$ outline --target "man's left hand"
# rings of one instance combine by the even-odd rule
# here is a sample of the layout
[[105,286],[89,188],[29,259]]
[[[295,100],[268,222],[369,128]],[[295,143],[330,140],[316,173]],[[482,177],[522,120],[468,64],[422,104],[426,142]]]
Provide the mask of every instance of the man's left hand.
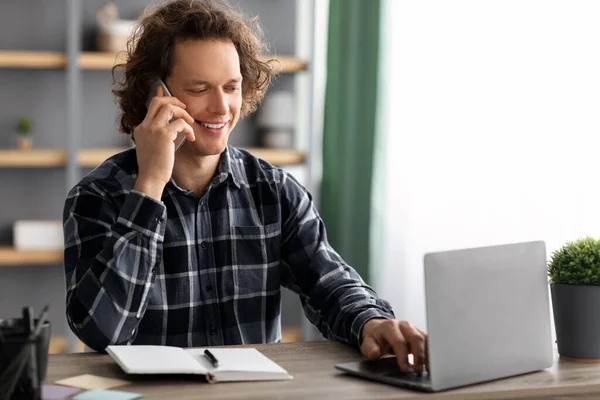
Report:
[[[378,318],[367,321],[364,325],[362,331],[362,339],[361,351],[363,355],[371,359],[376,359],[390,352],[396,355],[397,361],[400,368],[403,372],[408,372],[412,369],[416,372],[421,372],[428,368],[427,334],[416,327],[408,321],[402,321]],[[413,366],[409,365],[408,354],[413,354]]]

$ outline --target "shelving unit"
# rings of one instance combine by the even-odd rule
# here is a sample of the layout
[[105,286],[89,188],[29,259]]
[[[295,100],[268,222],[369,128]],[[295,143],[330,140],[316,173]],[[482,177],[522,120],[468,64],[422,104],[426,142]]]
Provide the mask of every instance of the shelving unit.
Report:
[[[37,149],[28,151],[16,150],[0,150],[0,167],[9,168],[31,168],[54,167],[64,167],[67,163],[67,151],[60,149]],[[254,148],[246,148],[254,155],[267,161],[276,166],[282,166],[302,164],[304,161],[304,155],[298,151],[293,149],[276,149]],[[77,160],[80,167],[95,167],[111,156],[119,152],[126,150],[125,148],[107,148],[105,149],[81,149],[78,153]]]
[[[100,140],[86,142],[86,132],[82,128],[89,121],[89,111],[84,108],[84,102],[89,107],[88,99],[96,99],[94,92],[98,90],[97,82],[117,63],[123,62],[125,53],[110,53],[81,50],[92,46],[81,41],[92,27],[89,20],[84,17],[90,10],[90,5],[78,0],[64,0],[65,24],[51,26],[47,24],[38,30],[5,23],[4,37],[13,32],[20,32],[21,40],[12,42],[12,48],[34,48],[41,44],[35,35],[43,35],[47,38],[58,30],[66,30],[63,44],[48,39],[41,47],[61,51],[17,50],[0,49],[0,69],[11,75],[15,69],[31,70],[36,87],[47,89],[55,98],[57,93],[62,94],[62,88],[48,84],[48,79],[64,80],[64,98],[57,99],[65,109],[66,125],[48,128],[46,133],[54,140],[45,141],[47,148],[40,147],[28,151],[0,149],[0,172],[7,174],[18,183],[20,173],[27,178],[38,171],[24,171],[18,169],[47,169],[40,173],[45,181],[42,189],[60,191],[73,187],[85,172],[84,168],[93,168],[112,155],[125,149],[122,142],[113,141],[106,144]],[[305,178],[304,184],[312,191],[316,188],[312,171],[316,157],[313,134],[315,108],[313,66],[313,33],[315,0],[295,0],[294,11],[284,8],[284,14],[272,9],[280,7],[270,4],[258,7],[269,16],[263,20],[277,21],[281,18],[295,18],[296,31],[290,39],[287,28],[279,28],[280,24],[273,24],[270,32],[283,55],[276,56],[278,73],[293,74],[294,86],[289,85],[290,78],[281,79],[284,90],[293,90],[295,98],[296,132],[295,142],[292,149],[245,148],[251,153],[277,166],[286,167]],[[15,273],[10,267],[42,266],[39,280],[56,273],[52,266],[60,266],[63,261],[63,250],[35,251],[18,250],[8,245],[0,246],[0,267],[8,277]],[[64,334],[59,333],[52,337],[54,352],[82,351],[81,344],[67,328]],[[284,342],[301,340],[304,333],[297,326],[282,326]],[[13,214],[7,204],[7,219],[21,217],[23,208]],[[29,79],[24,72],[14,72],[25,81]],[[18,274],[34,271],[38,275],[38,270],[25,268]],[[44,198],[37,199],[37,193],[29,198],[43,203]],[[13,94],[20,89],[15,84],[9,94]],[[16,111],[11,109],[5,116],[11,117]],[[63,20],[54,15],[49,21]],[[247,146],[253,146],[254,141],[246,141]],[[55,201],[56,196],[49,196],[50,202]],[[24,7],[16,1],[14,7]],[[59,107],[47,107],[55,112]],[[47,215],[45,209],[37,215]],[[15,281],[19,288],[23,281]],[[52,219],[61,217],[52,213]],[[25,96],[38,96],[29,92]],[[31,196],[25,190],[23,196]],[[54,302],[63,301],[52,297]]]
[[[29,51],[0,51],[0,68],[30,68],[34,69],[63,68],[67,67],[67,54],[59,52]],[[116,64],[124,61],[124,53],[83,52],[78,56],[78,68],[94,70],[110,69]],[[280,72],[289,73],[302,71],[307,69],[307,63],[295,57],[281,56],[276,58],[280,65]]]

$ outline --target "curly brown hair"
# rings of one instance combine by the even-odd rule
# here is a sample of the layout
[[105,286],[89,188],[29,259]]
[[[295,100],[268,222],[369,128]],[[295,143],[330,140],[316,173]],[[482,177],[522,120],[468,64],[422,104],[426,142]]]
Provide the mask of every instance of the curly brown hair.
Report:
[[[133,33],[128,40],[126,62],[114,66],[112,71],[113,83],[119,87],[111,92],[117,97],[121,110],[120,117],[120,132],[131,134],[136,126],[142,122],[147,112],[145,105],[149,89],[149,83],[157,77],[166,78],[172,69],[174,44],[176,40],[195,39],[208,39],[227,40],[233,43],[239,55],[242,78],[242,99],[241,115],[245,116],[254,111],[260,102],[275,73],[273,66],[274,59],[264,60],[262,56],[267,49],[257,17],[248,18],[240,11],[231,7],[225,0],[175,0],[147,8],[141,17]],[[124,72],[120,81],[114,77],[116,71]]]

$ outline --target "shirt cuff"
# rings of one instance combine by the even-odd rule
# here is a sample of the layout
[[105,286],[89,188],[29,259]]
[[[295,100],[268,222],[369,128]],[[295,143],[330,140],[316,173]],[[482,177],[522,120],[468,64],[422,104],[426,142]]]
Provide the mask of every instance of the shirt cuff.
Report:
[[164,234],[166,227],[166,206],[161,202],[136,190],[132,190],[128,195],[122,208],[117,221],[129,228],[154,239],[160,242],[164,242]]
[[395,317],[392,313],[388,313],[377,309],[367,309],[359,314],[355,319],[352,325],[351,330],[352,333],[351,344],[358,348],[362,345],[362,331],[365,324],[370,320],[376,318],[391,319],[395,319]]

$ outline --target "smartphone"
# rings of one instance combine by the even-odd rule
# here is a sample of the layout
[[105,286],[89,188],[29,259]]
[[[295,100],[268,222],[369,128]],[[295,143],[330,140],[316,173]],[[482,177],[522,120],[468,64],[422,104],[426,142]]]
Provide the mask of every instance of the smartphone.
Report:
[[[157,79],[151,83],[149,91],[148,98],[146,102],[146,107],[148,108],[153,97],[155,97],[158,86],[162,86],[163,90],[163,96],[172,96],[166,85],[162,79]],[[186,137],[185,133],[182,131],[178,132],[177,136],[174,142],[175,147],[175,151],[177,151],[185,141]],[[177,118],[174,118],[169,122],[173,122]]]

